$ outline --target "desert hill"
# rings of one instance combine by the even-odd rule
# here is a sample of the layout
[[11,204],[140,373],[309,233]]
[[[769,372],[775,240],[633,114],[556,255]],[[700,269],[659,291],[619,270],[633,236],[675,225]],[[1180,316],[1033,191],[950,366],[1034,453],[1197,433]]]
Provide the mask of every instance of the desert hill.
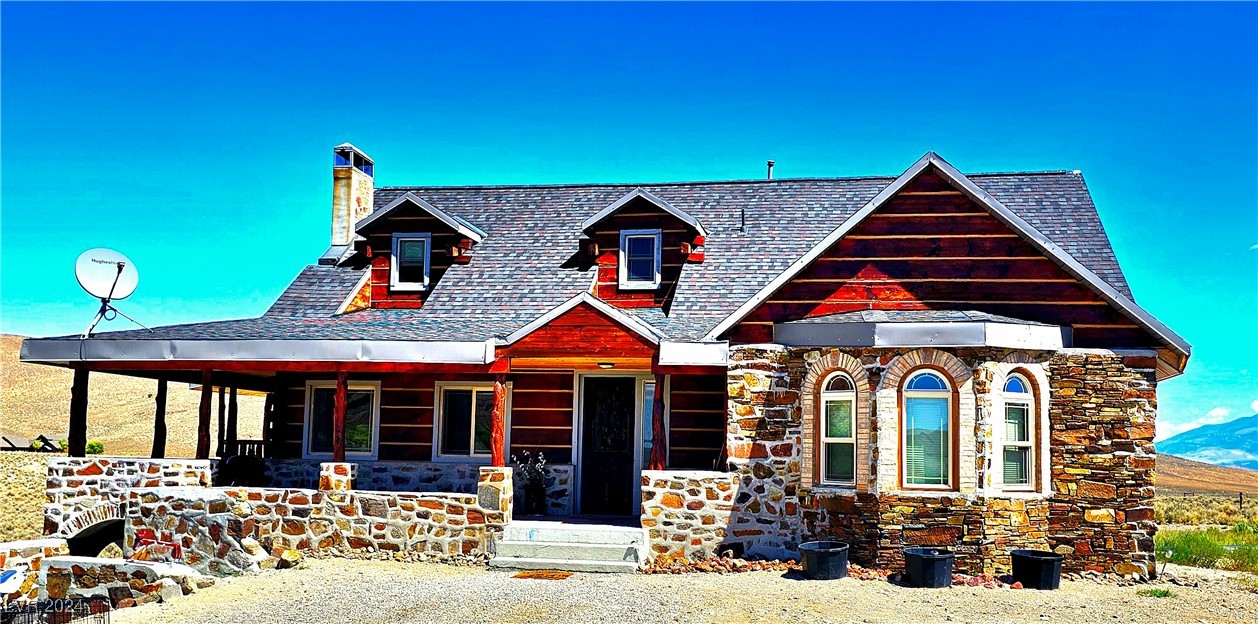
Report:
[[[22,337],[0,334],[0,431],[30,438],[40,434],[62,438],[66,435],[72,376],[70,369],[34,364],[23,364],[18,361]],[[89,384],[88,439],[104,442],[106,455],[149,455],[151,450],[156,381],[101,373],[91,373]],[[168,386],[167,417],[167,457],[191,457],[195,454],[197,413],[200,394],[184,384],[171,382]],[[264,398],[241,395],[239,399],[239,417],[238,434],[241,439],[255,439],[260,437]],[[213,407],[211,442],[217,438],[217,395]]]
[[1238,492],[1258,493],[1258,471],[1240,468],[1220,466],[1191,460],[1171,455],[1158,453],[1156,466],[1157,476],[1156,486],[1158,494],[1191,493],[1211,493],[1234,494]]

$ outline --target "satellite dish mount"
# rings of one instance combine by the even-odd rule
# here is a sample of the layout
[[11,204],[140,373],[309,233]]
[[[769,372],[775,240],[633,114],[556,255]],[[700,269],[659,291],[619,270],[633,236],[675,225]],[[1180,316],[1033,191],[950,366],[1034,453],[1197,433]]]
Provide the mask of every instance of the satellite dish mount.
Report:
[[90,338],[92,332],[102,319],[109,321],[120,315],[147,330],[152,330],[114,307],[112,301],[123,299],[131,295],[138,284],[138,273],[133,264],[127,257],[120,253],[109,249],[99,248],[89,250],[80,255],[75,266],[76,277],[81,287],[87,292],[100,300],[101,305],[95,317],[82,335],[83,339]]

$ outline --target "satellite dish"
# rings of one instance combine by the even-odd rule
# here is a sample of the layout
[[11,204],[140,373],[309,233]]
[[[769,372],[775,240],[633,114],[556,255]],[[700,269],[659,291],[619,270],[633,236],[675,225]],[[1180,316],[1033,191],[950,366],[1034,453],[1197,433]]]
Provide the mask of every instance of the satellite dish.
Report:
[[83,339],[90,338],[92,332],[101,319],[112,320],[119,314],[144,328],[150,329],[115,308],[110,301],[123,299],[131,295],[138,285],[138,272],[133,263],[121,253],[105,248],[95,248],[82,253],[76,262],[75,269],[76,278],[83,289],[94,297],[100,299],[101,307],[91,323],[82,335]]
[[91,295],[104,301],[125,299],[134,292],[138,284],[138,273],[134,264],[125,255],[109,249],[97,248],[86,251],[79,256],[75,266],[76,277],[81,287]]

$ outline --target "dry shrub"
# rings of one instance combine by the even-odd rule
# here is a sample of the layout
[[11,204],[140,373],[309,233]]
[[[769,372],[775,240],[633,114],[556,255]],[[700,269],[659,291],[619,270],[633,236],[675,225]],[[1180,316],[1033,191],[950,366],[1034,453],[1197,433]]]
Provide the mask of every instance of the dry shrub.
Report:
[[1253,523],[1258,522],[1258,495],[1245,494],[1242,507],[1240,497],[1236,495],[1204,494],[1189,494],[1185,495],[1159,495],[1154,499],[1155,517],[1159,524],[1198,524],[1233,525],[1244,522]]

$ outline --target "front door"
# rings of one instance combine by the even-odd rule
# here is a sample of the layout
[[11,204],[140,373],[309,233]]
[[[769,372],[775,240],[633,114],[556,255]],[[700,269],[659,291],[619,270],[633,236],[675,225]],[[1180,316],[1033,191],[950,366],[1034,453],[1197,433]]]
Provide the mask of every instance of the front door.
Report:
[[582,401],[581,488],[580,510],[582,514],[602,515],[632,515],[634,508],[634,498],[639,495],[637,491],[638,477],[634,472],[636,452],[636,405],[638,380],[634,377],[591,377],[584,377]]

